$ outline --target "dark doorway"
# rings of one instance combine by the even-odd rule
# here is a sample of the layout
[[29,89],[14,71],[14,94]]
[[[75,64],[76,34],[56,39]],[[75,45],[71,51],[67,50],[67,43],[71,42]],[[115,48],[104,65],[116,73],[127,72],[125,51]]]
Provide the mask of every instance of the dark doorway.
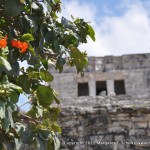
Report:
[[106,81],[96,81],[96,95],[98,95],[103,91],[105,91],[107,95],[107,92]]
[[125,94],[126,94],[125,89],[125,85],[124,80],[116,80],[114,81],[115,91],[116,95]]
[[88,83],[87,82],[85,83],[78,83],[78,96],[89,96],[89,92]]

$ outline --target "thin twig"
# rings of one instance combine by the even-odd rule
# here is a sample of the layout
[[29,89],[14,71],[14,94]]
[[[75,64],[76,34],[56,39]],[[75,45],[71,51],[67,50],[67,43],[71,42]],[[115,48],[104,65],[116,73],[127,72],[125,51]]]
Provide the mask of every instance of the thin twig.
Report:
[[19,107],[19,108],[27,104],[28,103],[30,103],[30,101],[28,101],[23,104],[17,107]]
[[31,121],[37,124],[38,123],[39,125],[40,121],[34,119],[20,112],[19,113],[23,120],[24,118],[26,121],[26,119]]

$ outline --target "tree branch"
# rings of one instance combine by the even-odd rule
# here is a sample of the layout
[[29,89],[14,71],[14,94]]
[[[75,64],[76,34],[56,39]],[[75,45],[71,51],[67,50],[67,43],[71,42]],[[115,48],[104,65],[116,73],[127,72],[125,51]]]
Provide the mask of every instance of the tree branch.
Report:
[[34,119],[20,112],[19,113],[22,118],[22,119],[30,121],[36,123],[34,124],[39,124],[41,122],[39,121]]
[[28,101],[23,104],[17,107],[19,107],[19,108],[27,104],[28,103],[30,103],[30,101]]

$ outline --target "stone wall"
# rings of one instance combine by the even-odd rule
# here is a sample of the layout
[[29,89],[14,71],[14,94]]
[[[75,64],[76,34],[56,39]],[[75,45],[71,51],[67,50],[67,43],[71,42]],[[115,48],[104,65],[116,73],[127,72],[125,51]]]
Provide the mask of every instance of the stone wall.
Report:
[[[133,54],[118,56],[113,56],[95,57],[90,57],[88,58],[89,62],[89,64],[87,68],[86,67],[85,72],[94,72],[98,71],[103,72],[108,72],[114,70],[127,70],[136,69],[149,68],[150,64],[150,54],[148,53],[144,54]],[[71,67],[65,66],[63,72],[64,73],[76,73],[76,69],[75,67]],[[58,71],[56,71],[50,64],[49,68],[50,72],[54,73],[58,73]]]
[[53,82],[52,81],[52,86],[60,93],[59,97],[62,98],[74,97],[78,97],[78,83],[83,83],[87,82],[88,84],[89,92],[89,96],[96,96],[96,82],[99,81],[106,81],[107,87],[107,93],[113,92],[115,91],[114,82],[118,80],[123,80],[125,84],[125,94],[130,95],[145,95],[149,96],[150,90],[150,54],[139,54],[135,55],[130,55],[116,56],[94,57],[89,57],[89,64],[87,68],[85,70],[85,75],[83,78],[79,75],[76,74],[75,69],[76,68],[72,68],[65,66],[64,68],[64,72],[61,74],[55,71],[50,67],[49,71],[54,74],[55,78]]
[[[59,120],[63,130],[62,135],[62,149],[69,150],[137,150],[150,149],[150,54],[135,54],[133,55],[114,56],[96,57],[89,57],[89,64],[85,70],[85,75],[83,78],[79,75],[76,74],[76,69],[65,66],[62,74],[60,74],[54,70],[50,67],[49,71],[54,74],[55,78],[51,85],[60,95],[59,96],[62,100],[61,102],[62,112]],[[78,97],[78,84],[85,83],[88,85],[88,89],[89,95],[86,97]],[[115,81],[124,81],[125,91],[124,95],[119,95],[115,96]],[[101,93],[98,97],[96,83],[100,81],[106,81],[106,86],[107,96]],[[117,88],[121,88],[120,86]]]
[[62,128],[61,147],[62,150],[150,150],[150,98],[146,97],[141,99],[139,98],[129,96],[125,96],[119,95],[121,96],[109,96],[101,97],[103,96],[91,97],[84,97],[68,99],[62,99],[61,106],[62,108],[62,112],[59,118],[60,123]]
[[71,73],[54,74],[55,78],[53,82],[52,81],[52,85],[56,91],[60,94],[60,98],[77,97],[78,97],[78,83],[83,83],[87,82],[89,87],[89,96],[96,96],[94,91],[96,91],[96,81],[106,81],[107,85],[107,93],[116,91],[114,89],[114,81],[119,80],[124,80],[125,86],[125,90],[127,95],[144,95],[149,96],[150,90],[150,68],[144,68],[146,69],[141,69],[123,70],[118,70],[111,72],[97,72],[85,73],[85,75],[83,78],[79,75]]

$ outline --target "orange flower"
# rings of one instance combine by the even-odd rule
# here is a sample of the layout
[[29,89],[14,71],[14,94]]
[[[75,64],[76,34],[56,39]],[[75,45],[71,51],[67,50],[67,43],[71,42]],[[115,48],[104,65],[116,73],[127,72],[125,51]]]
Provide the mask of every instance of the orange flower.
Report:
[[17,41],[15,40],[11,40],[11,45],[12,47],[16,47]]
[[18,48],[20,53],[25,53],[28,47],[28,44],[26,42],[22,42],[14,40],[12,40],[11,43],[12,47]]
[[26,42],[22,42],[21,45],[20,50],[21,48],[20,53],[25,53],[28,47],[28,44]]
[[5,38],[0,40],[0,48],[5,48],[7,44],[7,36],[5,36]]

